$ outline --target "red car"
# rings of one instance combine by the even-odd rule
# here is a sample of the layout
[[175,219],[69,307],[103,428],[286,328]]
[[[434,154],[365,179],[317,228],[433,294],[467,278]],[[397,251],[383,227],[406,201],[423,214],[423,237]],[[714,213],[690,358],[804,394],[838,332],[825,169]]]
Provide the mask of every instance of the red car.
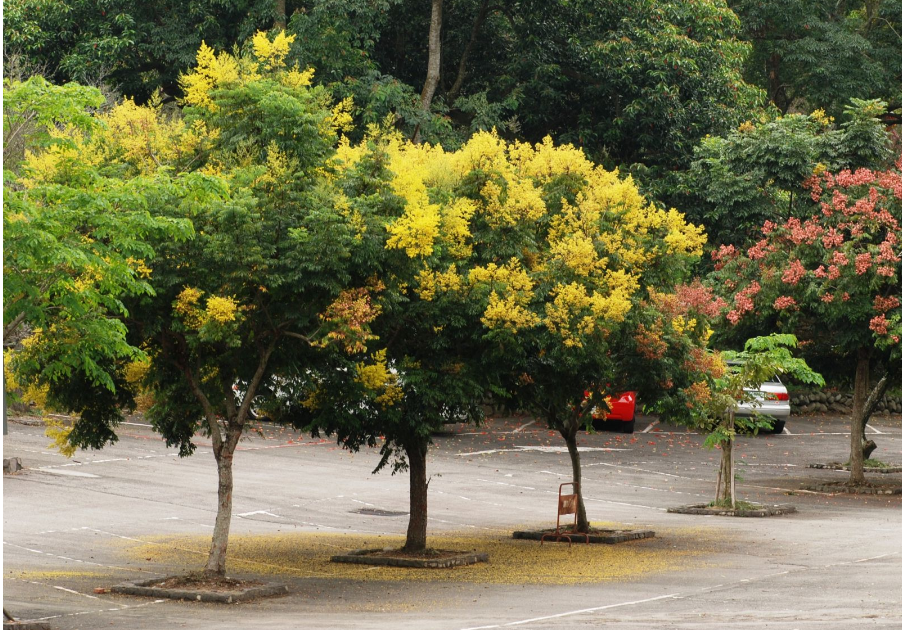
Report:
[[607,401],[611,411],[605,413],[604,409],[596,406],[592,409],[593,427],[597,430],[605,430],[626,433],[633,433],[635,424],[635,412],[637,391],[627,391],[612,397]]

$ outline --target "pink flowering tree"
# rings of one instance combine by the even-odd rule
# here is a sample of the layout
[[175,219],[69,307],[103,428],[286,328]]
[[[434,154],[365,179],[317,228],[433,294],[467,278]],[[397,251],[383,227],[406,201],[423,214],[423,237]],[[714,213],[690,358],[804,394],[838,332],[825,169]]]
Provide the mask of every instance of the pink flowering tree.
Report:
[[[733,246],[723,246],[713,253],[716,269],[712,277],[731,299],[726,311],[726,319],[735,326],[748,318],[770,318],[787,330],[792,330],[802,339],[825,346],[832,353],[852,360],[855,368],[851,440],[851,485],[864,484],[863,463],[866,458],[865,427],[872,413],[896,375],[902,353],[902,291],[899,283],[902,267],[902,155],[891,169],[883,171],[862,170],[817,173],[806,182],[816,207],[808,217],[793,217],[782,223],[765,222],[759,240],[744,253]],[[872,386],[870,382],[871,366],[878,363],[884,368],[881,378]]]

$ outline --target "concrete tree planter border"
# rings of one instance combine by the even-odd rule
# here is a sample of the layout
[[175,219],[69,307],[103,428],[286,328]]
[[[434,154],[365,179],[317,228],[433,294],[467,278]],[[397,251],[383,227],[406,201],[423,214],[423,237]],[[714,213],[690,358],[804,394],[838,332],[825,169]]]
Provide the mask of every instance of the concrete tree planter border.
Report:
[[[616,544],[655,537],[655,532],[650,530],[595,529],[588,534],[588,544]],[[546,530],[514,531],[512,535],[514,539],[532,540],[541,541],[543,536],[556,533],[554,529]],[[587,540],[585,536],[581,534],[569,535],[570,542],[586,544]],[[554,540],[548,537],[547,542],[569,542],[565,539]],[[561,535],[568,535],[567,531],[562,531]]]
[[241,588],[229,591],[216,591],[199,588],[193,589],[189,587],[175,588],[164,588],[154,585],[169,579],[177,578],[181,576],[171,576],[163,578],[156,578],[148,580],[124,582],[111,588],[111,593],[180,600],[230,604],[254,599],[284,595],[288,593],[288,585],[275,583],[268,583]]
[[[402,556],[376,555],[390,552],[389,549],[367,549],[355,550],[346,554],[331,556],[330,562],[410,568],[425,568],[432,569],[465,566],[481,562],[489,562],[488,554],[471,551],[464,551],[448,556],[432,558],[417,558]],[[436,550],[443,553],[452,553],[448,550]]]
[[885,485],[879,486],[875,485],[855,486],[850,486],[843,482],[831,482],[829,483],[806,485],[802,489],[814,492],[830,494],[846,494],[869,495],[898,495],[902,494],[902,484],[898,485]]
[[666,509],[668,513],[672,513],[698,515],[744,517],[759,517],[779,516],[794,513],[798,510],[793,506],[787,505],[778,505],[766,506],[762,505],[753,509],[743,509],[721,508],[708,506],[708,504],[702,503]]
[[[849,465],[837,462],[831,463],[818,463],[808,464],[808,468],[825,470],[850,471],[850,467]],[[866,473],[876,473],[885,474],[902,473],[902,466],[872,467],[867,466],[862,469]]]

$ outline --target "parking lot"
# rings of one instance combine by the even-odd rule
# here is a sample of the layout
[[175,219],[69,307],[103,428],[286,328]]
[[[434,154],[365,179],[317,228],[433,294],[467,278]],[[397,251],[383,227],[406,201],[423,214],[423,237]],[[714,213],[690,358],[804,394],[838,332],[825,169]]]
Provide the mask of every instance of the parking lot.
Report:
[[[570,463],[562,438],[529,417],[493,419],[480,428],[454,424],[437,436],[429,457],[429,545],[446,548],[479,548],[490,552],[490,564],[432,572],[329,564],[329,553],[362,547],[400,545],[407,525],[408,476],[370,473],[378,461],[377,451],[347,453],[331,442],[265,424],[247,435],[236,455],[230,574],[280,580],[290,586],[289,596],[229,606],[145,599],[94,592],[127,579],[171,575],[202,567],[215,513],[215,462],[203,437],[194,456],[182,459],[139,419],[121,427],[119,444],[99,452],[79,452],[70,460],[48,450],[42,428],[11,422],[3,457],[21,457],[27,469],[3,479],[3,606],[20,619],[45,619],[55,628],[406,628],[452,630],[500,628],[902,628],[902,496],[850,496],[805,492],[801,486],[817,481],[841,481],[848,473],[807,468],[807,464],[848,459],[848,420],[836,417],[791,417],[784,434],[739,438],[737,448],[739,497],[754,501],[795,505],[797,514],[763,519],[668,514],[666,508],[712,500],[719,452],[702,448],[703,436],[640,417],[634,434],[595,433],[581,437],[584,491],[590,521],[606,526],[654,529],[656,538],[601,549],[511,540],[514,529],[554,525],[558,484],[570,480]],[[902,417],[875,417],[868,431],[879,447],[872,457],[902,466]],[[873,475],[873,481],[902,481],[902,475]]]

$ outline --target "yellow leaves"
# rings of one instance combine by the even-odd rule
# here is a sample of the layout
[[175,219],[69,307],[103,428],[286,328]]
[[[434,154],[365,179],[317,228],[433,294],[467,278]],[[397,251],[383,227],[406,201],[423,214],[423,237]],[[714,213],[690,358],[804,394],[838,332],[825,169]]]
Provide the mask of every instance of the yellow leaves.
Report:
[[181,76],[180,83],[184,92],[184,102],[189,105],[200,107],[215,111],[216,107],[210,96],[210,92],[216,87],[231,84],[239,79],[239,65],[237,59],[228,53],[222,52],[218,55],[202,41],[201,45],[196,57],[197,65],[194,70]]
[[223,324],[231,322],[236,319],[238,304],[234,298],[228,297],[211,296],[207,301],[205,317],[216,322]]
[[384,408],[392,406],[403,399],[403,391],[399,384],[399,379],[396,373],[389,369],[386,362],[386,350],[382,349],[373,356],[373,362],[369,364],[362,362],[356,364],[356,380],[369,390],[379,395],[374,400]]
[[635,283],[630,281],[629,277],[619,271],[609,274],[611,287],[606,294],[596,290],[590,293],[586,286],[580,283],[559,284],[553,289],[554,300],[545,305],[545,317],[543,322],[550,332],[558,333],[566,347],[582,347],[583,343],[582,338],[592,334],[599,330],[604,334],[603,323],[622,321],[631,307],[630,296],[635,288]]
[[199,304],[204,292],[194,287],[185,287],[173,303],[174,310],[181,318],[187,329],[199,330],[209,323],[213,323],[222,325],[237,322],[239,311],[239,305],[234,297],[211,296],[207,299],[205,308],[201,308]]
[[330,125],[335,133],[350,131],[353,127],[353,118],[351,113],[354,107],[353,101],[353,97],[347,97],[333,107],[331,111],[331,118]]
[[671,209],[663,214],[663,223],[667,230],[664,240],[672,253],[690,256],[701,256],[703,246],[707,239],[703,226],[697,226],[686,222],[684,216],[675,209]]
[[283,29],[270,41],[265,32],[259,31],[253,36],[252,45],[254,54],[263,65],[266,70],[270,70],[284,67],[284,61],[296,36],[294,34],[290,35],[286,35]]
[[311,86],[315,72],[313,68],[308,68],[301,72],[297,67],[295,67],[281,74],[280,78],[281,84],[294,89]]
[[61,454],[68,458],[72,457],[76,451],[76,447],[70,444],[68,439],[73,427],[64,423],[62,420],[51,418],[45,418],[44,421],[46,426],[45,435],[53,440],[47,448],[55,448]]
[[511,259],[504,267],[491,263],[484,267],[475,267],[470,271],[468,279],[471,286],[483,286],[490,289],[488,304],[482,319],[483,324],[489,328],[502,328],[512,332],[536,326],[541,320],[529,309],[534,283],[517,259]]
[[461,288],[462,284],[462,278],[458,273],[455,265],[451,265],[446,272],[437,272],[427,269],[421,270],[417,275],[418,286],[416,290],[421,299],[428,301],[434,300],[436,293],[458,292]]
[[[342,291],[338,296],[320,317],[332,329],[325,335],[325,340],[316,344],[322,347],[333,342],[342,344],[349,354],[364,352],[366,348],[366,342],[379,338],[371,334],[369,324],[381,313],[381,306],[373,303],[370,294],[370,288],[363,287]],[[376,292],[380,291],[385,287],[377,281],[371,288]]]
[[826,112],[822,109],[817,109],[809,115],[810,120],[814,121],[823,127],[828,127],[834,122],[834,118],[826,115]]
[[459,198],[443,207],[441,214],[441,234],[447,243],[449,253],[453,258],[463,259],[469,257],[472,252],[472,247],[469,241],[471,236],[469,225],[470,220],[476,211],[476,205],[471,199]]
[[408,204],[405,214],[386,228],[391,235],[387,242],[387,249],[403,249],[410,258],[423,257],[431,255],[433,251],[434,243],[439,234],[439,227],[441,219],[438,206],[434,204],[420,202]]

